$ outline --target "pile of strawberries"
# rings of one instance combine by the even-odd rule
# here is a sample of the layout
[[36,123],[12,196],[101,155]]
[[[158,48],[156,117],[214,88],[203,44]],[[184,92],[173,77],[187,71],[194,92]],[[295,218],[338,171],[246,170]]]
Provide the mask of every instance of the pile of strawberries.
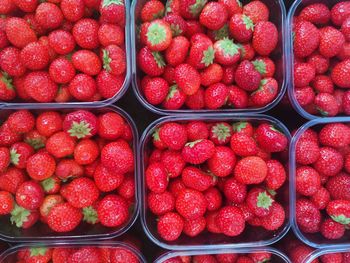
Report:
[[333,240],[342,238],[346,232],[350,223],[350,128],[349,124],[339,123],[331,123],[323,126],[318,133],[314,130],[310,129],[306,130],[301,136],[296,145],[295,157],[297,162],[295,181],[297,197],[296,204],[296,221],[300,230],[305,233],[321,233],[324,238]]
[[262,251],[258,251],[260,252],[246,253],[247,254],[230,253],[211,255],[204,255],[184,256],[180,256],[169,259],[163,262],[164,263],[207,263],[248,263],[269,262],[273,259],[271,253]]
[[126,262],[129,263],[139,263],[140,261],[137,255],[135,255],[132,251],[122,247],[117,247],[113,248],[107,247],[100,247],[86,246],[84,247],[57,247],[53,248],[37,247],[29,248],[21,250],[17,253],[17,262],[26,263],[31,263],[35,262],[46,263],[50,262],[57,263],[79,263],[84,262],[107,263],[107,262],[112,263]]
[[331,10],[324,3],[317,3],[309,5],[302,9],[298,16],[294,17],[293,32],[294,54],[294,90],[295,96],[298,102],[308,113],[316,115],[329,116],[329,117],[343,114],[350,115],[350,76],[349,72],[350,68],[350,1],[344,1],[334,5]]
[[206,231],[212,233],[220,233],[231,237],[240,235],[246,229],[246,224],[256,227],[260,226],[269,231],[278,230],[285,222],[285,208],[279,203],[283,198],[284,191],[280,188],[285,184],[287,176],[280,154],[288,149],[288,138],[269,123],[262,123],[258,125],[250,122],[239,122],[235,123],[219,122],[191,121],[187,122],[166,122],[156,129],[153,135],[153,148],[146,162],[145,175],[145,183],[148,190],[145,198],[149,209],[157,218],[157,231],[162,240],[173,241],[178,239],[182,233],[190,237],[196,236]]
[[279,84],[274,77],[275,73],[275,64],[271,56],[277,46],[279,34],[276,26],[269,20],[270,12],[268,7],[261,1],[252,1],[243,6],[239,0],[221,0],[217,1],[195,0],[167,0],[165,6],[160,0],[150,0],[145,3],[140,12],[140,19],[142,23],[140,27],[139,40],[141,44],[137,54],[137,64],[144,74],[140,84],[141,92],[148,103],[167,110],[188,109],[196,110],[205,109],[214,110],[222,108],[233,108],[237,109],[254,108],[261,108],[272,102],[279,93]]
[[120,227],[126,223],[132,215],[130,209],[134,202],[135,185],[133,173],[134,169],[134,154],[132,146],[133,138],[133,132],[127,121],[118,113],[111,111],[102,112],[97,115],[89,111],[83,110],[68,111],[63,113],[54,111],[44,111],[36,115],[26,110],[19,110],[10,114],[0,127],[0,216],[9,215],[9,221],[20,228],[30,228],[39,221],[43,224],[47,224],[54,232],[66,232],[74,230],[83,221],[89,224],[100,224],[107,227]]
[[125,79],[126,63],[124,30],[125,24],[125,9],[124,0],[111,1],[107,0],[50,0],[46,1],[30,0],[24,1],[20,0],[0,1],[0,101],[6,101],[43,102],[96,101],[111,98],[121,90]]

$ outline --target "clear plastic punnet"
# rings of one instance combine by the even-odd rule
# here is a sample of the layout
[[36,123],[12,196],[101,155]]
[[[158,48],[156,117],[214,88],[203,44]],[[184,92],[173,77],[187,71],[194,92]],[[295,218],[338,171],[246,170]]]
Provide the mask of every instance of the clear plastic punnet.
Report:
[[258,249],[256,248],[249,248],[227,249],[208,249],[204,250],[182,251],[178,251],[166,252],[156,259],[153,263],[162,263],[174,258],[179,257],[186,256],[209,255],[214,255],[235,254],[238,256],[245,254],[249,255],[249,254],[253,253],[258,254],[267,253],[271,254],[271,262],[278,263],[292,263],[286,255],[280,251],[274,248],[270,247],[263,247]]
[[165,249],[172,250],[194,250],[221,249],[243,248],[252,247],[259,247],[268,246],[280,240],[288,231],[290,227],[289,218],[289,183],[287,162],[283,163],[286,167],[287,179],[284,185],[278,191],[278,196],[276,200],[285,208],[285,220],[282,226],[274,231],[268,231],[261,227],[254,227],[246,225],[244,232],[235,237],[231,237],[220,234],[215,234],[205,231],[195,237],[189,237],[183,234],[176,240],[171,242],[165,241],[161,238],[157,232],[157,217],[149,210],[147,202],[147,195],[148,191],[145,180],[145,171],[148,164],[148,158],[152,147],[152,135],[159,126],[169,122],[186,123],[190,121],[219,122],[235,122],[246,121],[255,124],[265,123],[272,124],[286,136],[290,141],[290,134],[287,128],[278,120],[272,117],[266,115],[252,114],[242,114],[238,115],[226,114],[221,114],[219,117],[210,115],[200,114],[202,115],[171,116],[163,117],[155,121],[147,127],[141,137],[139,147],[139,169],[140,184],[139,193],[141,200],[140,215],[143,228],[149,239],[157,245]]
[[[133,136],[132,145],[134,156],[134,166],[135,194],[134,206],[133,210],[130,214],[129,219],[121,226],[113,228],[105,227],[100,224],[96,224],[94,225],[83,222],[73,231],[64,233],[58,233],[53,231],[45,224],[39,222],[27,229],[17,228],[16,225],[10,223],[9,216],[0,216],[0,239],[10,242],[65,242],[73,240],[76,241],[82,241],[110,239],[121,235],[128,231],[137,219],[139,211],[139,204],[138,187],[139,183],[138,168],[138,159],[137,155],[138,143],[138,132],[135,123],[125,111],[115,106],[110,106],[98,109],[90,108],[83,108],[94,113],[115,112],[124,118],[131,128]],[[7,118],[9,114],[16,110],[2,109],[0,112],[0,120]],[[50,110],[54,110],[41,107],[39,108],[41,109],[31,110],[35,115]],[[68,113],[78,109],[56,109],[57,112]]]
[[9,248],[3,252],[0,256],[0,262],[5,263],[10,263],[17,262],[17,258],[18,254],[28,249],[37,249],[39,252],[41,248],[50,249],[54,249],[58,248],[63,249],[63,248],[70,249],[77,249],[86,247],[90,247],[101,249],[122,249],[128,252],[133,254],[138,260],[138,262],[142,263],[146,263],[147,261],[137,248],[129,244],[124,242],[114,241],[102,241],[98,242],[94,241],[88,242],[82,240],[74,243],[68,243],[60,241],[58,242],[46,244],[38,243],[17,245]]
[[[270,21],[276,25],[279,33],[279,39],[277,48],[273,52],[271,56],[274,61],[275,61],[276,69],[275,77],[279,86],[279,92],[276,98],[266,106],[258,108],[232,109],[230,108],[211,110],[206,109],[200,110],[194,110],[183,108],[176,110],[167,110],[159,106],[154,106],[148,102],[142,93],[140,84],[143,74],[137,64],[137,53],[140,47],[140,43],[138,35],[139,34],[140,16],[141,10],[143,6],[148,0],[134,0],[131,5],[131,32],[130,36],[131,40],[132,74],[132,84],[134,92],[137,98],[144,107],[153,112],[161,115],[176,114],[185,114],[202,113],[206,114],[229,113],[241,112],[260,113],[265,112],[276,106],[283,97],[287,87],[287,80],[288,68],[286,67],[287,51],[285,43],[285,28],[286,12],[285,5],[283,0],[261,0],[267,5],[270,10]],[[247,3],[250,1],[242,0],[243,4]]]
[[319,118],[311,120],[299,128],[293,136],[291,142],[289,150],[289,154],[290,190],[290,206],[291,226],[296,236],[306,244],[312,247],[317,248],[331,248],[331,249],[348,245],[350,247],[350,237],[346,232],[341,238],[332,240],[326,238],[322,236],[320,232],[314,233],[306,233],[302,231],[298,225],[296,218],[296,202],[300,194],[297,194],[296,187],[296,172],[298,165],[296,161],[296,145],[300,139],[309,128],[318,132],[326,125],[334,123],[341,123],[349,125],[350,121],[350,117],[334,117],[332,118]]
[[[350,246],[340,246],[342,247],[332,248],[326,248],[318,249],[313,252],[309,255],[305,261],[305,263],[309,263],[318,262],[322,263],[327,262],[347,262],[348,259],[349,261],[350,251]],[[325,261],[321,261],[323,257]],[[344,261],[339,261],[342,259]]]

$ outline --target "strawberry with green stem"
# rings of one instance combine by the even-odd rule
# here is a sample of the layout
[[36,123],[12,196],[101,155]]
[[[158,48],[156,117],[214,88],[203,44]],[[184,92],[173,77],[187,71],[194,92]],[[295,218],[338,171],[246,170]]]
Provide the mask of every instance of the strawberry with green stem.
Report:
[[169,24],[163,20],[159,19],[152,21],[147,28],[146,37],[146,44],[150,49],[152,51],[162,51],[168,48],[171,42],[172,38],[172,34],[171,29]]
[[228,143],[231,139],[232,133],[233,133],[232,128],[228,123],[224,122],[219,122],[217,123],[216,123],[210,128],[209,133],[209,137],[212,142],[217,145],[224,145]]
[[178,88],[179,87],[175,84],[170,87],[169,92],[167,96],[164,100],[162,104],[162,106],[166,109],[171,110],[175,110],[179,109],[184,105],[186,98],[186,96],[184,92]]
[[97,133],[97,117],[92,113],[88,111],[84,110],[78,110],[67,114],[64,119],[63,122],[63,130],[69,134],[70,136],[75,137],[79,139],[84,138],[89,138],[93,136]]
[[101,20],[107,23],[116,24],[117,24],[123,27],[125,26],[125,11],[126,13],[124,0],[102,0],[100,4],[100,8],[99,9],[101,16]]
[[278,85],[277,81],[273,78],[265,78],[261,80],[259,88],[257,90],[250,94],[250,103],[255,106],[260,107],[266,106],[266,105],[270,103],[275,99],[278,94]]
[[207,0],[179,0],[179,11],[182,17],[183,17],[186,19],[194,19],[198,18],[202,10],[207,2]]
[[181,90],[188,96],[196,94],[200,88],[201,80],[200,75],[196,69],[192,66],[189,64],[179,64],[175,69],[175,79],[176,83]]
[[231,66],[233,65],[240,60],[241,55],[239,46],[234,43],[231,39],[225,38],[224,39],[216,41],[214,45],[215,55],[215,61],[220,64],[226,66]]
[[13,144],[10,149],[11,163],[15,166],[22,169],[26,168],[27,161],[29,157],[33,154],[34,154],[34,149],[28,144],[24,142],[20,142]]
[[263,78],[269,77],[273,77],[275,72],[275,64],[273,60],[268,57],[258,57],[252,62],[256,70],[260,73]]
[[32,247],[34,248],[30,248],[23,251],[25,255],[24,257],[25,257],[26,262],[48,262],[51,260],[52,254],[52,249],[43,247]]
[[15,205],[15,206],[11,213],[11,217],[10,218],[11,224],[15,224],[18,228],[28,229],[29,228],[36,223],[39,218],[39,213],[36,211],[31,211],[24,208],[16,204]]
[[182,150],[182,155],[184,160],[188,163],[195,164],[199,164],[203,163],[214,155],[215,151],[215,146],[213,142],[209,140],[205,139],[201,139],[196,141],[186,143]]
[[251,189],[248,193],[246,201],[248,205],[251,210],[256,216],[261,217],[268,216],[271,211],[271,207],[274,201],[269,193],[265,190],[261,188],[256,187],[256,188]]
[[213,63],[215,56],[215,52],[212,41],[205,35],[201,33],[200,33],[193,35],[191,39],[191,46],[189,54],[187,59],[187,63],[188,63],[197,69],[203,69],[207,67]]
[[164,17],[164,21],[165,21],[169,24],[172,31],[172,36],[175,37],[181,35],[185,35],[187,29],[187,25],[185,20],[179,15],[175,14],[168,14]]
[[341,224],[346,225],[350,224],[350,201],[346,200],[331,200],[328,204],[326,208],[327,214],[335,221]]
[[159,52],[152,51],[146,46],[139,51],[137,56],[138,64],[141,70],[148,75],[152,77],[161,76],[164,72],[164,68],[166,64],[164,60],[163,55]]
[[156,19],[161,18],[164,16],[165,9],[164,5],[161,1],[157,0],[152,0],[145,3],[141,10],[141,18],[142,22],[151,22],[151,21]]
[[116,45],[109,45],[102,50],[102,54],[101,55],[103,63],[103,68],[108,72],[114,75],[119,75],[124,73],[126,69],[126,58],[125,53],[121,48]]
[[230,18],[229,25],[229,29],[232,36],[235,40],[241,43],[245,43],[251,40],[251,39],[253,35],[254,28],[254,24],[252,20],[247,16],[243,14],[235,14]]
[[4,72],[0,71],[0,100],[7,101],[9,101],[15,98],[16,97],[16,93],[14,87],[12,83],[12,80],[6,72]]
[[87,206],[89,207],[85,207],[82,209],[83,217],[83,221],[93,225],[98,223],[99,222],[97,210],[97,207],[93,206]]
[[208,2],[204,7],[201,12],[199,19],[200,23],[206,27],[207,28],[213,30],[217,30],[221,28],[226,22],[228,18],[228,13],[226,9],[225,5],[219,2]]

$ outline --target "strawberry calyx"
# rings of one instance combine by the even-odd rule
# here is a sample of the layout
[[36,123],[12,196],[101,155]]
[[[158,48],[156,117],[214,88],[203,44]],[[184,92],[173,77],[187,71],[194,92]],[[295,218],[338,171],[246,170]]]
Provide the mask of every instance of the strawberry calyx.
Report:
[[10,155],[11,163],[15,165],[18,165],[20,156],[22,155],[18,153],[17,152],[15,149],[11,149],[10,151]]
[[148,28],[147,33],[146,33],[148,41],[153,45],[157,45],[165,41],[166,37],[166,30],[163,26],[158,23],[152,23]]
[[73,121],[71,127],[68,131],[71,137],[76,137],[79,139],[83,138],[87,136],[91,135],[91,131],[90,124],[84,121],[78,122]]
[[253,61],[252,64],[254,65],[255,69],[256,70],[261,74],[266,74],[266,65],[263,61],[258,59],[258,60]]
[[174,95],[178,92],[178,88],[176,84],[175,84],[171,86],[168,94],[166,98],[166,100],[168,100],[174,97]]
[[196,1],[193,5],[192,4],[189,8],[190,13],[195,17],[197,17],[200,13],[204,7],[207,2],[207,0],[196,0]]
[[165,15],[167,15],[167,14],[172,12],[171,3],[172,5],[172,0],[168,0],[165,5]]
[[166,64],[162,55],[160,52],[152,52],[153,57],[157,64],[159,68],[163,68]]
[[225,39],[219,40],[219,45],[220,47],[223,51],[225,56],[231,56],[229,57],[236,55],[239,51],[239,46],[235,44],[232,40],[228,38],[223,38]]
[[237,3],[239,7],[242,7],[242,4],[240,0],[236,0]]
[[8,89],[13,90],[14,90],[14,88],[12,83],[12,79],[6,72],[2,72],[1,70],[0,74],[1,76],[0,81],[4,83]]
[[215,40],[220,40],[226,38],[228,38],[229,34],[229,31],[228,26],[226,23],[223,27],[217,30],[213,31],[215,38]]
[[266,189],[267,192],[272,196],[278,195],[277,194],[277,192],[275,190],[271,189]]
[[347,217],[343,214],[339,214],[341,215],[331,215],[331,217],[334,221],[344,225],[346,225],[350,224],[350,218]]
[[15,206],[11,213],[11,215],[10,219],[11,223],[17,225],[15,226],[19,228],[22,227],[23,223],[27,221],[28,219],[29,214],[30,216],[30,211],[22,207],[15,204]]
[[262,79],[261,81],[258,89],[251,93],[251,96],[263,90],[265,85],[267,84],[268,80],[266,79]]
[[203,56],[201,62],[202,63],[207,67],[213,63],[215,55],[215,51],[213,47],[211,46],[210,46],[206,49],[208,50],[203,51]]
[[274,126],[272,125],[270,125],[270,130],[277,132],[281,134],[283,134],[281,131]]
[[103,8],[107,7],[113,4],[120,5],[124,5],[124,2],[121,0],[103,0],[102,5]]
[[42,181],[41,180],[41,185],[43,188],[45,192],[47,192],[53,189],[55,185],[56,182],[55,181],[52,177],[50,177],[46,179]]
[[185,146],[187,146],[191,148],[195,147],[194,146],[202,141],[202,139],[200,139],[198,140],[186,143]]
[[98,221],[98,215],[96,209],[91,206],[83,208],[82,213],[83,211],[83,221],[84,221],[90,224],[96,224]]
[[327,116],[330,114],[328,112],[323,110],[320,108],[316,107],[316,110],[323,116]]
[[108,72],[112,71],[111,70],[110,64],[112,61],[112,60],[109,55],[109,52],[106,50],[104,49],[102,50],[103,54],[103,68]]
[[173,37],[178,36],[183,32],[178,24],[171,24],[170,26],[172,33],[172,35],[175,36]]
[[31,139],[26,139],[25,142],[32,146],[35,150],[37,150],[44,147],[45,145],[43,141],[44,140],[42,140],[39,138],[35,138]]
[[231,133],[229,127],[221,123],[220,123],[213,126],[211,131],[219,141],[224,141],[228,138],[227,137],[231,136]]
[[254,24],[252,20],[247,15],[243,15],[242,18],[247,30],[253,30],[254,28]]
[[152,15],[153,19],[155,19],[162,18],[164,15],[164,11],[160,10],[162,11],[159,11],[159,12]]
[[30,251],[30,257],[40,256],[44,256],[46,253],[48,249],[43,247],[38,247],[36,248],[31,248]]
[[232,126],[232,128],[235,132],[239,132],[243,129],[247,127],[247,122],[236,122],[238,123],[234,123]]
[[160,141],[160,139],[159,132],[160,128],[159,128],[155,129],[155,130],[152,136],[155,141]]
[[259,194],[257,198],[257,207],[267,209],[271,206],[274,201],[269,194],[265,191],[260,193]]

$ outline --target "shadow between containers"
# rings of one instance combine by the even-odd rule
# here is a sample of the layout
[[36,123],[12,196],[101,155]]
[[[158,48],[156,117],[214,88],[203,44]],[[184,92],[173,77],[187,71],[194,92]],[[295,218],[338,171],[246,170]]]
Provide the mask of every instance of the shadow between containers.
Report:
[[[102,108],[82,108],[85,110],[89,110],[95,113],[106,112],[112,111],[120,114],[131,127],[133,134],[134,169],[135,191],[135,204],[133,213],[125,224],[117,228],[112,228],[104,227],[99,224],[93,225],[86,224],[82,227],[81,223],[76,230],[66,233],[55,233],[46,226],[40,224],[36,224],[32,227],[28,229],[20,229],[13,225],[11,225],[7,217],[0,217],[0,240],[8,242],[58,242],[78,241],[103,240],[117,237],[128,231],[135,222],[139,213],[140,201],[138,188],[140,184],[138,173],[138,163],[139,163],[137,151],[138,147],[138,137],[139,139],[137,128],[131,117],[123,110],[111,104],[110,106]],[[30,111],[37,112],[41,112],[47,110],[54,110],[62,112],[70,112],[78,109],[79,108],[49,109],[41,107],[35,110],[33,109]],[[0,112],[0,119],[16,110],[10,109],[2,109]],[[7,233],[4,233],[4,228],[7,228]],[[46,233],[39,235],[37,232]]]
[[120,91],[111,98],[100,101],[86,102],[78,101],[74,102],[56,103],[52,102],[48,103],[32,102],[34,103],[18,102],[10,102],[0,101],[0,108],[13,109],[35,109],[42,108],[51,109],[74,108],[96,108],[105,107],[114,103],[121,99],[128,89],[130,84],[131,78],[131,58],[130,29],[130,0],[125,0],[125,15],[126,23],[124,33],[125,31],[125,44],[126,66],[126,72],[124,82]]
[[[291,225],[292,229],[295,234],[301,241],[310,246],[316,248],[336,248],[348,245],[350,248],[350,238],[348,238],[348,242],[342,243],[335,243],[338,241],[332,240],[328,240],[324,238],[319,234],[305,234],[300,230],[296,221],[296,215],[295,211],[296,203],[296,188],[295,184],[296,172],[296,159],[295,154],[296,144],[303,133],[308,129],[318,125],[323,125],[331,123],[345,123],[343,122],[350,123],[350,117],[334,117],[330,118],[320,118],[314,119],[306,123],[300,127],[292,138],[290,145],[289,154],[289,164],[290,182],[289,186],[290,188],[289,193],[290,191],[290,212],[289,210]],[[322,242],[318,242],[316,241],[322,240]]]
[[[289,131],[285,125],[273,117],[261,114],[220,114],[219,117],[208,114],[200,114],[198,115],[170,116],[162,117],[150,124],[145,130],[140,138],[139,149],[139,176],[140,182],[139,186],[140,206],[140,216],[143,229],[147,237],[154,243],[160,247],[170,250],[197,250],[220,249],[245,248],[254,247],[262,247],[271,245],[282,239],[289,230],[290,226],[289,204],[284,205],[286,213],[286,222],[280,229],[274,232],[268,240],[257,240],[249,242],[245,242],[229,243],[234,239],[238,240],[242,238],[241,235],[235,238],[222,235],[208,233],[208,235],[204,237],[200,235],[197,239],[198,244],[191,244],[191,242],[187,242],[186,237],[180,237],[179,240],[171,242],[164,241],[157,237],[152,229],[153,226],[149,225],[148,220],[146,193],[147,191],[145,182],[144,173],[146,167],[145,162],[146,153],[146,148],[153,131],[160,125],[164,123],[174,121],[178,122],[195,120],[210,121],[231,121],[229,122],[242,121],[269,122],[277,126],[287,137],[290,143],[291,136]],[[202,241],[211,242],[215,242],[213,236],[222,243],[203,244],[205,243]],[[258,233],[252,233],[250,234],[255,236],[259,233],[262,234],[262,231],[254,231]],[[290,180],[290,173],[285,183],[287,184]],[[289,197],[283,200],[289,203]],[[285,186],[288,194],[289,186]],[[194,238],[187,237],[194,242]],[[288,170],[288,165],[285,166]]]
[[9,263],[16,262],[16,253],[24,249],[31,248],[45,247],[50,248],[58,248],[56,247],[65,248],[74,248],[90,246],[98,247],[103,248],[123,248],[132,252],[135,254],[141,263],[148,263],[144,257],[139,250],[128,244],[123,242],[114,241],[110,241],[96,242],[97,241],[89,242],[83,241],[71,243],[67,243],[59,241],[61,242],[46,244],[35,243],[33,244],[22,244],[11,247],[4,251],[0,256],[0,262],[5,263]]
[[[279,13],[278,21],[274,21],[280,33],[279,36],[279,53],[277,57],[278,61],[276,63],[276,72],[279,69],[278,73],[275,73],[276,80],[278,81],[280,88],[279,93],[274,101],[273,101],[264,107],[255,109],[254,108],[238,109],[199,110],[184,109],[174,110],[168,110],[162,109],[151,104],[145,99],[140,90],[139,83],[140,83],[139,78],[141,73],[137,66],[137,54],[139,41],[138,40],[138,17],[142,7],[146,0],[133,0],[130,11],[131,13],[131,30],[130,34],[131,44],[132,78],[132,87],[136,97],[145,108],[157,114],[161,115],[178,114],[180,115],[197,113],[206,114],[219,114],[238,113],[242,112],[249,113],[263,113],[275,107],[282,99],[287,89],[288,78],[287,75],[288,74],[287,59],[286,35],[285,29],[286,13],[285,5],[283,0],[261,0],[269,6],[273,5]],[[273,12],[270,12],[270,17]]]

